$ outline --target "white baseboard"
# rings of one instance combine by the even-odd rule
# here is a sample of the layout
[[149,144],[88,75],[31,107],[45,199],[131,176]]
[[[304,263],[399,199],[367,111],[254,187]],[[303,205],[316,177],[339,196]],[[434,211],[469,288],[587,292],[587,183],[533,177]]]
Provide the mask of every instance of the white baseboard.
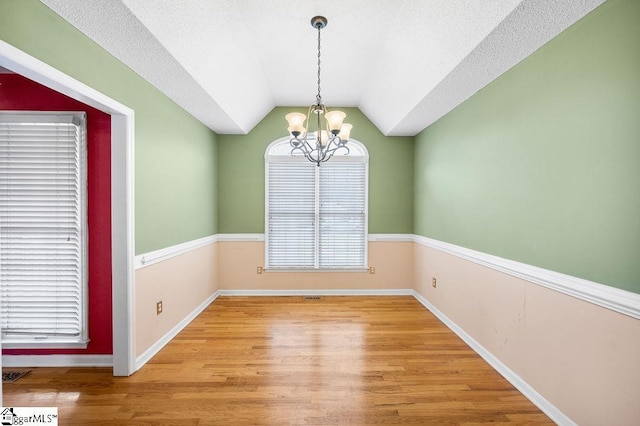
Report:
[[572,420],[550,402],[546,399],[524,380],[504,364],[490,352],[469,335],[465,331],[416,291],[413,291],[413,296],[442,322],[457,335],[479,355],[526,397],[557,424],[570,426],[577,425]]
[[39,367],[113,367],[113,355],[80,355],[54,354],[52,355],[2,355],[2,367],[34,368]]
[[369,242],[415,242],[415,234],[368,234],[367,238]]
[[237,234],[216,234],[217,241],[222,242],[265,242],[265,233],[239,233]]
[[414,295],[414,289],[328,289],[324,290],[218,290],[220,296],[401,296]]
[[136,371],[140,369],[181,331],[203,311],[220,295],[220,291],[216,291],[181,321],[177,324],[143,353],[136,358]]

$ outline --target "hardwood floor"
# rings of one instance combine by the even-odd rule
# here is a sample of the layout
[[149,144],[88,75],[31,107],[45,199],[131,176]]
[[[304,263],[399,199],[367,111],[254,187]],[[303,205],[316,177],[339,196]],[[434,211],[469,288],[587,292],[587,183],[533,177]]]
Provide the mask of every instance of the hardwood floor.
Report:
[[553,424],[548,418],[412,297],[324,297],[320,300],[304,300],[300,297],[220,297],[135,375],[127,378],[112,378],[110,369],[92,368],[57,369],[39,368],[15,383],[4,385],[4,406],[58,406],[61,425],[195,425],[284,424],[352,425],[361,424],[475,424],[489,422],[524,424]]

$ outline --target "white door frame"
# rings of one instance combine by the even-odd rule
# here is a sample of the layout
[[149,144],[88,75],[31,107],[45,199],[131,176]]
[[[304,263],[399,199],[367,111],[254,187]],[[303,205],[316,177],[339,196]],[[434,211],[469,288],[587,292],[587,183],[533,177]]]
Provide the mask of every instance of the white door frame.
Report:
[[0,66],[22,75],[32,80],[97,109],[111,115],[111,197],[112,255],[113,374],[117,376],[128,376],[135,372],[134,286],[135,282],[134,265],[134,111],[129,108],[5,42],[0,39]]

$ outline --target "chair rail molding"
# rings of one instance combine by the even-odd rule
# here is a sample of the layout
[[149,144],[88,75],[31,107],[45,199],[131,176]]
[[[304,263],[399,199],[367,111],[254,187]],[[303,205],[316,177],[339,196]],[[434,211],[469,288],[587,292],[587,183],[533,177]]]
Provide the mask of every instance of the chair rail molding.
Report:
[[510,275],[609,309],[640,320],[640,294],[635,293],[587,280],[538,267],[488,254],[415,234],[414,241],[418,244],[447,253]]

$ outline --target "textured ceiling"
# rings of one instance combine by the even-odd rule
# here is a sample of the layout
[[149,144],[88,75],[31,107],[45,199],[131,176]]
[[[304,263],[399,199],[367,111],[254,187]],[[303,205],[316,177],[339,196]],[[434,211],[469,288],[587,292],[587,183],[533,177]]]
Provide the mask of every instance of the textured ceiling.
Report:
[[315,101],[316,87],[317,34],[308,21],[315,15],[325,15],[330,22],[322,32],[322,97],[328,107],[356,106],[386,135],[415,135],[599,5],[605,0],[324,0],[320,1],[280,0],[251,1],[247,0],[40,0],[152,84],[217,133],[224,134],[248,133],[274,106],[307,106]]

